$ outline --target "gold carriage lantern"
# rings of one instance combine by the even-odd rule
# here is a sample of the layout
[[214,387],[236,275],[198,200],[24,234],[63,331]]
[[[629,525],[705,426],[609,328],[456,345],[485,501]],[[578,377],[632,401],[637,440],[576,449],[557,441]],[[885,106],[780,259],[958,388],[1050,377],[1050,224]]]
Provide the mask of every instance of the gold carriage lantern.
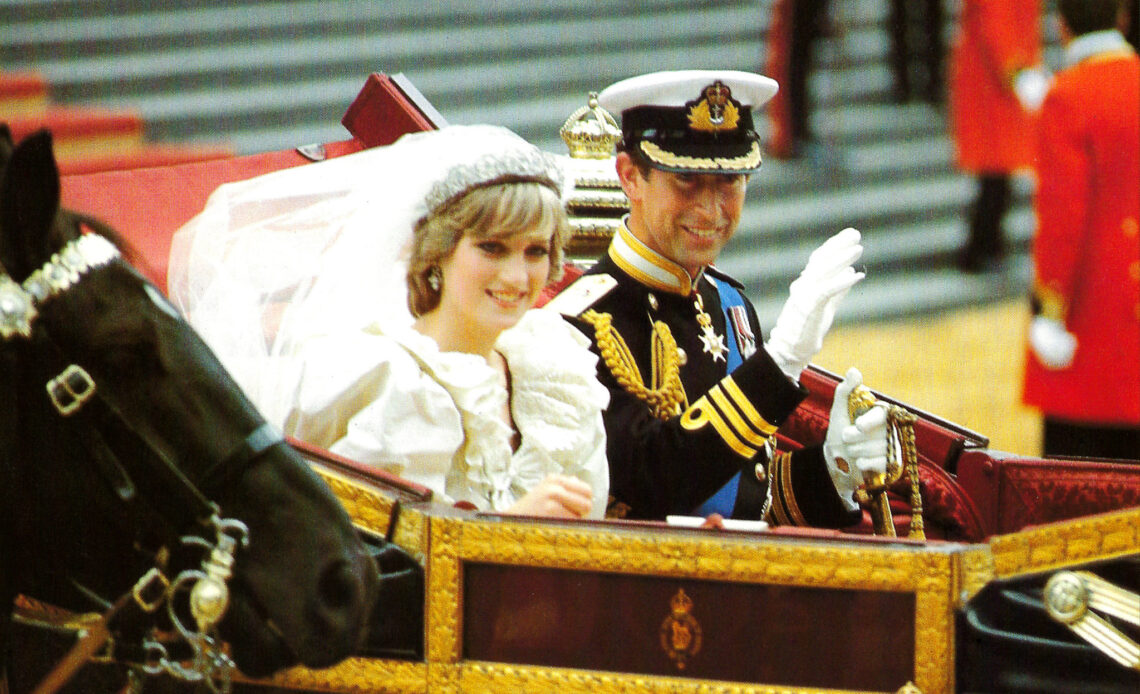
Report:
[[605,250],[629,207],[628,200],[622,190],[615,169],[614,160],[615,144],[621,139],[621,132],[615,117],[598,105],[596,92],[590,92],[587,104],[574,111],[560,128],[560,134],[569,149],[567,164],[569,187],[564,201],[573,234],[566,253],[573,262],[591,262]]

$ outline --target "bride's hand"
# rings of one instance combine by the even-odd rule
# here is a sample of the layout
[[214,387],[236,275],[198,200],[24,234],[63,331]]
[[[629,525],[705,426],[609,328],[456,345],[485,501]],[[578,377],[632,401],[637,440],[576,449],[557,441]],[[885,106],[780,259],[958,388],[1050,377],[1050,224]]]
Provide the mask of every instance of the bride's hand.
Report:
[[574,519],[585,516],[592,508],[592,490],[586,483],[574,477],[552,474],[547,477],[505,512],[512,514]]

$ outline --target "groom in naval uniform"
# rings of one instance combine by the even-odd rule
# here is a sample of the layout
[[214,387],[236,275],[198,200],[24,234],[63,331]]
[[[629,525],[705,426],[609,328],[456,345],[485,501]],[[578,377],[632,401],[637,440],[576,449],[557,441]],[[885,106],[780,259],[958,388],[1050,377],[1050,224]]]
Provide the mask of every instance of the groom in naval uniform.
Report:
[[589,338],[599,358],[598,377],[612,395],[605,417],[611,480],[610,517],[657,519],[673,514],[762,519],[779,524],[843,527],[862,518],[853,496],[865,473],[885,470],[887,449],[885,409],[876,405],[852,422],[846,406],[847,396],[862,380],[852,368],[836,392],[825,444],[787,453],[775,450],[775,431],[807,394],[797,381],[802,370],[819,350],[840,298],[863,276],[851,267],[862,253],[859,232],[847,228],[815,250],[791,291],[768,341],[763,344],[756,313],[739,283],[712,265],[735,231],[742,210],[748,177],[761,167],[760,141],[753,124],[753,110],[774,96],[778,85],[768,77],[735,71],[683,71],[646,74],[614,84],[598,95],[601,106],[621,115],[622,135],[615,166],[631,209],[602,259],[549,303]]

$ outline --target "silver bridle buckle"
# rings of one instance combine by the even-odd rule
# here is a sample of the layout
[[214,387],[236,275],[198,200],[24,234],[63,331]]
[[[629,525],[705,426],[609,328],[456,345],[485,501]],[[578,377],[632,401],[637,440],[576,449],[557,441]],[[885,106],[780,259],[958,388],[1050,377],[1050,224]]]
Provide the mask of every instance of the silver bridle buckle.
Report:
[[67,416],[78,410],[95,394],[96,388],[94,381],[82,367],[72,364],[57,376],[49,381],[46,385],[47,392],[54,406],[61,415]]

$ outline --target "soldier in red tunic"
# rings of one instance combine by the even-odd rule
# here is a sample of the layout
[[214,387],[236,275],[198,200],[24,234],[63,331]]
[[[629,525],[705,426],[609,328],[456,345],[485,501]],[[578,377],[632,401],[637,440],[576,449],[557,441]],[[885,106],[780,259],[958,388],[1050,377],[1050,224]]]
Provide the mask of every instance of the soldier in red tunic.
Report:
[[1140,459],[1140,165],[1140,58],[1117,29],[1119,0],[1060,0],[1059,7],[1067,68],[1058,73],[1041,109],[1038,149],[1037,230],[1033,251],[1035,316],[1031,322],[1024,390],[1024,402],[1041,409],[1045,417],[1044,454]]
[[1031,110],[1038,105],[1046,86],[1046,77],[1041,67],[1040,0],[964,0],[960,18],[960,30],[953,50],[949,80],[951,129],[956,149],[956,163],[960,169],[976,177],[979,189],[971,213],[968,239],[957,260],[962,271],[975,272],[987,269],[1004,255],[1004,241],[1001,225],[1010,204],[1010,175],[1032,164],[1033,138]]

